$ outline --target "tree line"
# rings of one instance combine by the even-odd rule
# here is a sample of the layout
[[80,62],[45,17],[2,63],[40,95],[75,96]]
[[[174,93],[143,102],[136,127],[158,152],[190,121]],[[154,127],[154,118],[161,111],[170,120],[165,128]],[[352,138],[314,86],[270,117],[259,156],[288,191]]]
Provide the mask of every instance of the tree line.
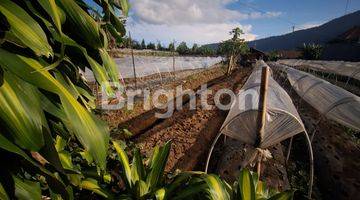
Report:
[[171,43],[167,46],[162,45],[160,42],[156,43],[151,42],[147,43],[146,43],[144,39],[140,42],[135,40],[129,40],[131,39],[127,36],[124,40],[124,41],[120,47],[123,48],[128,48],[132,47],[133,49],[142,50],[148,49],[148,50],[169,51],[175,51],[180,55],[189,55],[210,56],[214,56],[219,55],[219,51],[214,49],[207,46],[199,46],[199,45],[195,43],[192,47],[189,47],[186,42],[181,42],[176,48],[174,44],[175,43]]

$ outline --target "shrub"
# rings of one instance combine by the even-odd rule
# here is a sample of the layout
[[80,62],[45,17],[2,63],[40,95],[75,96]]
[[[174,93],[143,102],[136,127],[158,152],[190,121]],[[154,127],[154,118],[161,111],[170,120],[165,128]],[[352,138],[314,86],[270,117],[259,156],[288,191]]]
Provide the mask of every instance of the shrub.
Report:
[[312,44],[305,45],[307,44],[303,44],[303,47],[299,48],[302,54],[302,58],[308,60],[319,60],[321,56],[323,49],[324,48],[320,45]]

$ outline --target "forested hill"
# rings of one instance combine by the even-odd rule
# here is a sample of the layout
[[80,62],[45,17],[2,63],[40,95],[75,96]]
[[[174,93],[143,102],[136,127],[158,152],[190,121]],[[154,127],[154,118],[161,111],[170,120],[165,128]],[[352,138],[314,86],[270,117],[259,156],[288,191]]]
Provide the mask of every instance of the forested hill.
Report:
[[[303,43],[307,43],[323,44],[333,39],[355,26],[360,26],[360,11],[357,11],[332,20],[328,22],[317,27],[301,30],[279,36],[275,36],[257,40],[252,41],[248,43],[250,47],[255,47],[255,48],[263,51],[282,50],[288,50],[295,49],[303,45]],[[219,44],[209,44],[208,46],[213,48],[217,48]]]

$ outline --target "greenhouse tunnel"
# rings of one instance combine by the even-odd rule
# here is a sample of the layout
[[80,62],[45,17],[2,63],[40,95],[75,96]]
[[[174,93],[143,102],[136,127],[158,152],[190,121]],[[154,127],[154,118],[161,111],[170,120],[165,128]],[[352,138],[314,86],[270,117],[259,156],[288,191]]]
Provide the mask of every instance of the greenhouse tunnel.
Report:
[[279,68],[287,73],[287,76],[290,83],[299,96],[317,110],[324,116],[337,122],[347,127],[351,128],[355,130],[360,131],[360,97],[353,94],[342,88],[332,84],[324,80],[302,71],[297,70],[292,68],[283,66]]
[[351,62],[330,61],[298,60],[289,59],[287,60],[279,60],[278,63],[290,66],[297,67],[306,67],[316,71],[328,72],[344,76],[355,79],[360,80],[360,62],[355,63]]
[[207,172],[210,159],[213,149],[217,141],[222,134],[250,145],[254,146],[254,148],[266,149],[300,133],[304,133],[308,143],[310,159],[310,183],[309,194],[311,194],[313,167],[313,159],[311,142],[300,117],[290,97],[286,92],[270,75],[268,81],[268,87],[267,91],[265,127],[263,134],[262,141],[258,142],[258,125],[259,105],[261,81],[262,72],[262,68],[269,66],[263,61],[261,60],[256,62],[253,72],[237,95],[223,124],[211,147],[208,157],[205,171]]

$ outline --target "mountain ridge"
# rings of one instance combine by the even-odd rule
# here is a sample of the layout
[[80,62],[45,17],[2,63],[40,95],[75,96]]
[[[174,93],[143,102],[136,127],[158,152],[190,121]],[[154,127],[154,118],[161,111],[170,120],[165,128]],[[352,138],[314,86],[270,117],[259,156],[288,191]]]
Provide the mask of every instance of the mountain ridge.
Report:
[[[323,45],[347,31],[355,26],[360,26],[360,10],[359,10],[352,13],[336,18],[325,23],[319,26],[301,30],[296,31],[291,33],[287,33],[282,35],[269,37],[248,42],[248,45],[262,51],[285,50],[292,50],[297,48],[301,46],[305,43],[307,44],[311,43]],[[212,44],[205,45],[211,48],[217,49],[220,43],[214,43]]]

